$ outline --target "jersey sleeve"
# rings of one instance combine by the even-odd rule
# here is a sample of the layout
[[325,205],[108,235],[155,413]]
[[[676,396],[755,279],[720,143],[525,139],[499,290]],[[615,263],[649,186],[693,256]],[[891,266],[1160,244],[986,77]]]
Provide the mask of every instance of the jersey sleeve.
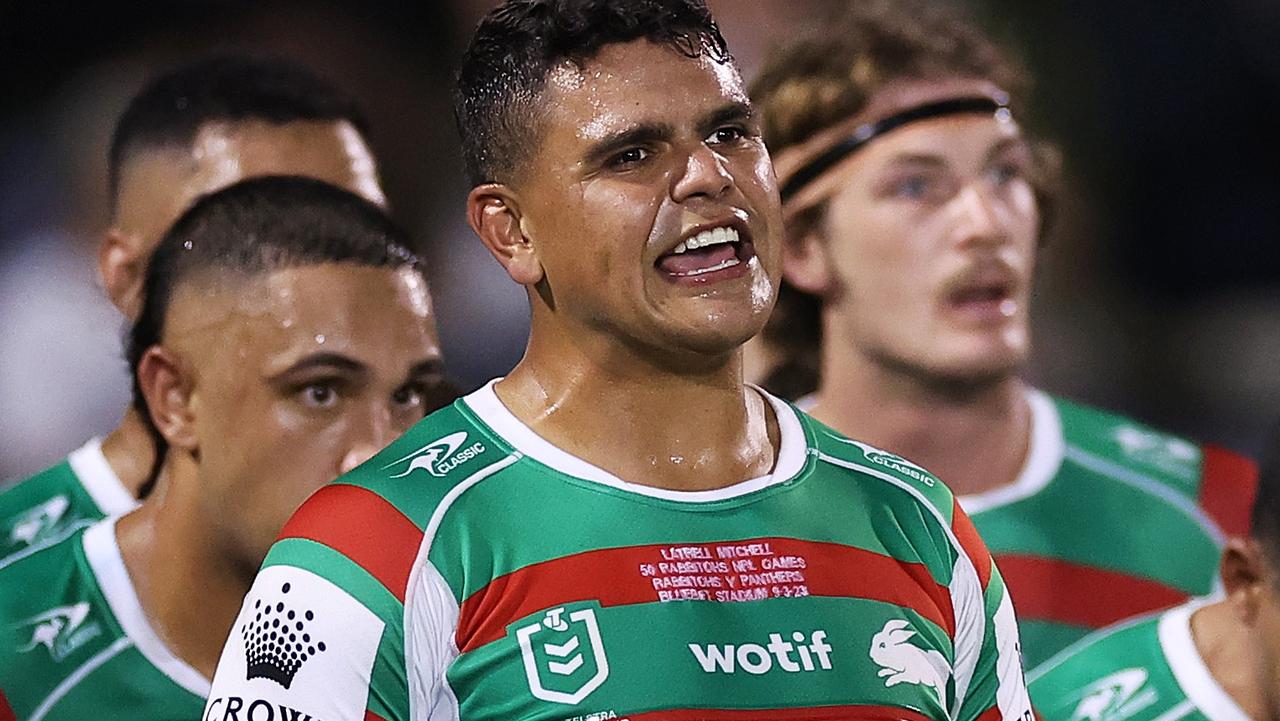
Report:
[[956,504],[954,508],[952,529],[962,549],[953,579],[952,597],[956,612],[955,675],[957,706],[951,717],[956,721],[1031,721],[1035,718],[1026,687],[1016,617],[1007,588],[991,556],[968,517]]
[[[286,525],[244,601],[219,662],[203,721],[228,721],[239,718],[310,718],[328,721],[409,721],[409,709],[404,632],[404,596],[417,544],[414,537],[397,538],[394,518],[387,518],[385,507],[369,492],[347,486],[328,486],[312,497]],[[262,710],[255,715],[254,706],[268,707]]]

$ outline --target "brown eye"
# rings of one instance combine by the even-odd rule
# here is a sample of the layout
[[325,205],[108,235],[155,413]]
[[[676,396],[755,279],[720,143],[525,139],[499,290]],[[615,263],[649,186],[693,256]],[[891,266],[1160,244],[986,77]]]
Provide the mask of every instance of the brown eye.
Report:
[[301,392],[303,403],[309,407],[316,408],[329,408],[337,404],[339,396],[338,391],[333,385],[326,383],[313,383],[304,387]]
[[650,157],[651,153],[647,150],[643,148],[632,148],[622,152],[615,156],[610,160],[610,166],[618,168],[623,168],[642,163]]
[[707,138],[707,142],[711,144],[730,144],[741,140],[747,137],[747,133],[743,128],[735,126],[726,126],[716,130]]

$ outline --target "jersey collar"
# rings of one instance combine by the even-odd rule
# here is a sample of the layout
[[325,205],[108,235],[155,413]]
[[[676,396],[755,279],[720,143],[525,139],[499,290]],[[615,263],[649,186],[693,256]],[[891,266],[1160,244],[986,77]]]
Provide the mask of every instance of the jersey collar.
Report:
[[1161,617],[1158,626],[1158,637],[1163,653],[1176,680],[1187,697],[1209,721],[1250,721],[1238,704],[1216,681],[1207,667],[1195,644],[1190,625],[1191,616],[1199,608],[1206,604],[1206,600],[1198,600],[1170,610]]
[[787,403],[758,388],[752,387],[768,401],[777,418],[781,440],[775,466],[771,473],[712,491],[672,491],[629,482],[559,448],[540,436],[509,411],[494,391],[497,378],[463,399],[468,408],[517,451],[559,472],[635,494],[671,501],[690,503],[705,503],[737,498],[792,479],[802,471],[806,463],[808,445],[803,427],[794,409]]
[[67,459],[72,471],[104,516],[112,516],[124,513],[136,507],[138,501],[125,487],[103,453],[101,438],[93,438],[82,446],[69,454]]
[[201,673],[174,654],[159,637],[148,621],[127,571],[115,534],[116,517],[99,522],[85,531],[83,542],[85,555],[104,597],[125,634],[130,638],[147,661],[176,684],[201,698],[209,698],[211,683]]
[[1031,411],[1031,434],[1028,452],[1021,471],[1013,483],[982,493],[960,496],[957,500],[965,512],[972,515],[1016,502],[1035,495],[1048,486],[1061,467],[1065,454],[1065,442],[1060,415],[1052,399],[1047,394],[1035,389],[1029,389],[1025,395]]

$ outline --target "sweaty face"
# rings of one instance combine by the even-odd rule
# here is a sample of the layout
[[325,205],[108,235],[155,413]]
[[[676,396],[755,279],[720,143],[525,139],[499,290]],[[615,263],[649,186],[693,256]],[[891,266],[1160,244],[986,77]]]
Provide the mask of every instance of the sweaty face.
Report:
[[538,124],[540,143],[535,155],[513,184],[519,192],[524,231],[535,246],[558,322],[659,353],[728,353],[760,330],[773,303],[779,272],[777,235],[780,222],[776,184],[769,158],[735,67],[706,58],[692,59],[646,40],[608,46],[581,67],[567,63],[554,71],[539,102],[545,111]]
[[285,521],[310,493],[372,456],[429,412],[453,400],[442,378],[435,322],[424,282],[412,271],[330,264],[274,272],[260,277],[221,279],[209,287],[183,288],[169,311],[164,343],[182,358],[192,379],[191,406],[198,443],[199,488],[204,512],[218,523],[236,558],[256,568]]
[[[834,188],[820,229],[828,273],[828,312],[835,314],[837,342],[878,362],[943,382],[983,382],[1009,375],[1023,363],[1029,351],[1028,304],[1040,218],[1030,178],[1033,157],[1015,122],[986,115],[957,115],[912,123],[872,141],[831,172]],[[981,84],[969,90],[948,86],[913,88],[899,96],[913,104],[982,92]],[[885,116],[911,106],[886,103]]]
[[[191,147],[163,148],[142,151],[127,160],[122,168],[115,223],[116,232],[127,238],[140,268],[168,228],[198,197],[221,189],[244,179],[268,175],[297,175],[316,179],[344,188],[380,205],[386,205],[371,152],[355,127],[347,121],[300,121],[277,124],[260,121],[213,122],[203,125]],[[119,294],[117,304],[130,305],[140,289],[142,275],[139,271],[132,287]],[[131,307],[122,309],[132,317],[137,310]]]

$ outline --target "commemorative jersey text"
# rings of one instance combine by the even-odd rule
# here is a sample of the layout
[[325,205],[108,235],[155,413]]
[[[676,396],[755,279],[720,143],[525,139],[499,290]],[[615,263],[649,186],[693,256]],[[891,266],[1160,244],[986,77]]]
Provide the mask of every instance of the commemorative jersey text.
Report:
[[485,399],[474,396],[432,416],[352,476],[322,490],[287,525],[248,598],[222,658],[205,720],[227,720],[230,707],[290,708],[316,719],[524,719],[541,721],[723,719],[952,719],[971,721],[996,708],[1008,719],[1029,713],[1017,653],[1017,632],[1004,586],[971,526],[941,484],[910,462],[840,438],[801,415],[790,414],[776,476],[694,502],[638,492],[627,486],[567,472],[579,467],[506,429],[509,420],[486,412]]

